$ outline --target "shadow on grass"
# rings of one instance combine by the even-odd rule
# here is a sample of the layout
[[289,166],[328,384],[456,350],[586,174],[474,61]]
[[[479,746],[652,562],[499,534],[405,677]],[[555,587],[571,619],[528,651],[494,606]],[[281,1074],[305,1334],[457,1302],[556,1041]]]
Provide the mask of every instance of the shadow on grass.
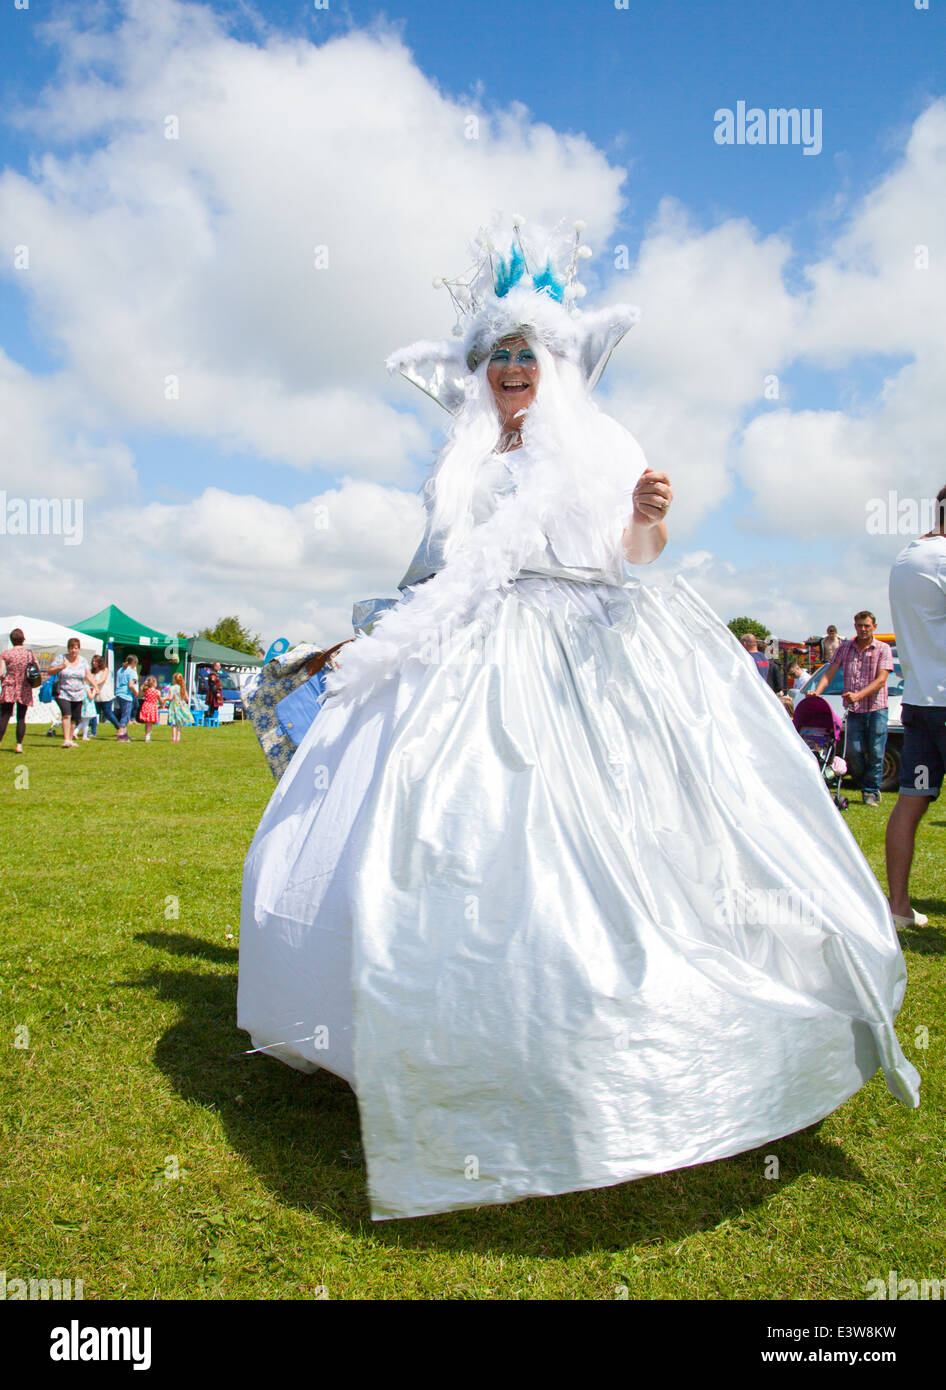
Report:
[[926,897],[924,898],[916,898],[912,900],[913,905],[929,915],[946,916],[946,900],[939,898]]
[[152,931],[136,933],[135,939],[155,948],[174,954],[213,962],[219,964],[238,965],[238,951],[236,947],[223,946],[181,933]]
[[[248,1036],[236,1028],[236,978],[231,974],[153,969],[124,987],[146,989],[179,1008],[183,1017],[158,1040],[155,1062],[185,1100],[207,1107],[219,1116],[231,1145],[251,1164],[274,1195],[285,1204],[331,1219],[355,1233],[370,1234],[380,1245],[559,1258],[592,1249],[622,1251],[635,1244],[675,1239],[738,1220],[806,1173],[869,1186],[867,1178],[837,1145],[820,1139],[820,1123],[736,1157],[614,1186],[420,1218],[372,1223],[367,1204],[357,1101],[349,1085],[327,1072],[305,1075],[258,1053],[246,1055]],[[153,947],[191,958],[235,965],[238,951],[176,933],[148,932],[137,937]],[[779,1181],[765,1179],[766,1156],[779,1157]]]
[[[926,927],[914,927],[898,929],[897,934],[903,950],[922,955],[936,955],[946,953],[946,934],[933,923]],[[911,906],[931,917],[946,917],[946,903],[943,899],[911,897]]]
[[928,928],[898,930],[898,937],[903,951],[913,953],[917,955],[929,955],[934,956],[946,953],[946,939],[942,934]]

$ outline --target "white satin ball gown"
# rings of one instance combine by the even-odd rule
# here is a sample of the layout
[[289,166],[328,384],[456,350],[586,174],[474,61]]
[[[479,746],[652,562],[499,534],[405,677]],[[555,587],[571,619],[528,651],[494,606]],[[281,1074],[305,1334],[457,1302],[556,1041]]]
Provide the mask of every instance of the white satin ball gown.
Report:
[[[435,663],[411,657],[360,706],[325,704],[274,792],[245,862],[237,1019],[256,1045],[301,1071],[324,1067],[349,1081],[358,1095],[372,1218],[406,1217],[608,1185],[743,1152],[814,1123],[851,1097],[880,1067],[895,1098],[917,1106],[919,1078],[893,1032],[907,977],[886,900],[785,711],[731,633],[682,578],[661,588],[621,574],[565,565],[550,543],[517,577],[473,660]],[[477,497],[480,519],[509,486],[508,468],[494,456]],[[405,579],[413,583],[438,566],[435,541],[428,533]]]

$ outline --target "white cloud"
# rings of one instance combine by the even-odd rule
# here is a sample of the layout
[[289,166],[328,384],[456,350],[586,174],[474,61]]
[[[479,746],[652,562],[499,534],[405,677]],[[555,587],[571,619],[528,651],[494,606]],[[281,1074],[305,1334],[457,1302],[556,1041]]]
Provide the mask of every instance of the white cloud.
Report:
[[[918,116],[899,161],[850,212],[826,255],[807,268],[808,290],[790,292],[784,278],[793,250],[785,237],[760,238],[748,222],[735,219],[701,232],[677,202],[666,198],[645,237],[633,273],[611,287],[611,295],[640,303],[643,316],[611,366],[613,411],[637,433],[652,465],[671,473],[677,495],[673,523],[684,538],[725,500],[736,476],[750,490],[752,518],[776,536],[823,534],[856,538],[863,535],[868,502],[896,486],[904,495],[923,497],[936,492],[946,477],[941,459],[946,427],[946,349],[940,324],[946,320],[946,260],[941,249],[941,229],[946,223],[946,102],[938,101]],[[849,368],[878,354],[893,360],[881,389],[830,409],[794,409],[784,378],[794,364]],[[779,378],[777,403],[763,399],[764,380],[772,373]]]
[[[169,558],[181,574],[203,575],[220,603],[240,604],[258,623],[293,626],[297,640],[331,641],[350,633],[351,596],[368,597],[392,592],[422,531],[422,508],[418,496],[347,479],[342,485],[293,508],[275,507],[255,497],[238,497],[212,489],[185,506],[150,506],[143,515],[143,530],[156,521],[149,543]],[[189,620],[195,624],[206,622],[195,611]],[[202,591],[200,601],[206,609],[207,599]]]
[[875,449],[870,425],[837,411],[778,411],[756,418],[747,427],[741,439],[740,472],[751,484],[762,519],[783,529],[794,524],[805,536],[814,533],[849,535],[866,526],[868,500],[886,492],[891,478],[889,460],[881,459]]
[[[433,272],[461,270],[466,240],[496,206],[522,206],[533,218],[582,211],[606,233],[617,215],[622,175],[586,140],[534,123],[520,105],[493,116],[440,93],[393,34],[355,32],[319,46],[274,35],[258,46],[230,38],[211,11],[166,0],[131,0],[124,23],[92,42],[76,29],[85,15],[61,18],[53,27],[74,75],[61,89],[47,93],[38,111],[21,115],[37,135],[96,137],[96,149],[63,159],[47,153],[28,178],[9,171],[0,180],[0,227],[6,240],[29,247],[30,269],[19,276],[44,335],[61,346],[76,376],[130,425],[206,436],[299,466],[332,465],[369,478],[404,481],[428,434],[407,410],[405,393],[387,382],[383,360],[399,344],[450,326],[449,301],[430,287]],[[168,377],[179,383],[179,398],[166,399]],[[328,264],[318,269],[319,246]]]
[[87,515],[82,546],[66,547],[59,538],[22,537],[0,551],[0,585],[16,612],[53,615],[65,622],[80,620],[111,601],[152,626],[169,631],[194,631],[233,613],[268,641],[277,634],[327,645],[351,633],[352,599],[392,594],[423,531],[423,510],[418,495],[348,478],[342,484],[292,508],[210,487],[187,503],[96,509]]
[[[20,113],[34,138],[81,145],[0,176],[0,231],[6,244],[29,246],[30,269],[6,272],[25,293],[36,332],[62,358],[62,370],[36,377],[0,354],[0,414],[4,451],[0,488],[25,493],[39,476],[45,494],[87,497],[92,541],[67,557],[44,544],[2,561],[2,580],[30,588],[19,608],[71,619],[114,599],[157,626],[196,626],[233,610],[264,633],[332,640],[347,631],[351,599],[391,591],[418,539],[419,503],[407,490],[443,416],[383,370],[383,358],[401,343],[450,331],[449,300],[431,289],[432,275],[460,271],[467,237],[499,206],[548,221],[583,214],[601,263],[619,212],[622,176],[589,141],[534,122],[521,105],[493,113],[440,91],[393,33],[355,31],[320,46],[261,30],[258,44],[234,40],[211,9],[169,0],[127,0],[124,21],[107,31],[91,28],[85,7],[68,10],[48,27],[58,40],[64,70],[33,111]],[[631,272],[610,278],[602,298],[638,302],[644,313],[607,369],[608,408],[638,434],[651,465],[671,473],[677,494],[671,530],[685,541],[743,485],[751,495],[752,520],[776,538],[820,534],[826,546],[820,572],[740,567],[708,550],[686,570],[711,587],[726,612],[767,605],[774,625],[838,619],[856,585],[874,608],[889,547],[866,544],[865,502],[893,486],[922,497],[943,483],[946,263],[937,240],[946,221],[946,102],[933,102],[914,124],[901,157],[869,195],[851,209],[800,291],[785,284],[794,251],[788,236],[762,236],[743,218],[701,230],[679,200],[662,200]],[[195,475],[191,501],[135,505],[130,431],[209,440],[218,447],[340,475],[338,486],[295,508],[210,488]],[[873,395],[814,411],[784,392],[775,404],[762,400],[766,374],[854,366],[864,354],[910,358]],[[130,551],[116,593],[108,557]],[[325,535],[314,524],[320,505],[334,517]],[[316,269],[314,247],[327,247],[327,268]],[[168,117],[179,121],[179,139],[165,139]]]
[[946,299],[946,258],[942,253],[942,230],[946,222],[946,99],[932,102],[915,120],[901,158],[860,203],[826,256],[806,270],[812,287],[807,312],[798,337],[798,349],[814,361],[837,367],[865,353],[915,354],[942,353],[942,322]]
[[105,421],[93,401],[68,372],[36,377],[15,362],[0,347],[0,488],[10,496],[30,496],[82,498],[85,502],[107,494],[126,493],[137,484],[132,451],[117,439],[97,441]]
[[686,536],[711,512],[724,502],[732,486],[731,444],[747,409],[761,401],[766,375],[781,369],[789,352],[800,309],[784,286],[782,275],[792,250],[788,242],[778,237],[759,238],[746,220],[731,220],[707,231],[699,231],[677,200],[663,199],[653,224],[647,231],[633,273],[616,279],[608,296],[639,304],[643,315],[607,368],[612,381],[609,409],[638,436],[651,466],[669,473],[675,488],[674,527]]
[[739,472],[756,496],[757,513],[774,528],[856,536],[864,530],[867,502],[893,488],[916,498],[934,495],[946,479],[942,449],[946,431],[946,398],[942,390],[946,361],[942,325],[946,318],[946,261],[941,244],[946,220],[946,101],[931,104],[915,122],[901,159],[856,208],[827,256],[807,269],[811,286],[794,340],[793,353],[825,367],[840,367],[872,354],[912,357],[904,367],[892,367],[879,393],[846,410],[776,411],[752,420],[741,441]]
[[764,375],[780,367],[789,352],[801,309],[783,284],[782,274],[792,252],[790,242],[780,237],[759,238],[748,220],[733,219],[704,232],[694,226],[684,206],[668,197],[661,202],[654,224],[647,230],[634,272],[612,290],[642,306],[642,323],[633,330],[622,355],[646,390],[650,382],[677,393],[686,406],[706,404],[718,410],[738,410],[762,397]]
[[679,572],[725,623],[743,615],[763,622],[775,636],[787,641],[804,641],[810,636],[823,634],[832,622],[843,636],[854,636],[853,613],[867,607],[876,614],[880,631],[890,631],[891,625],[887,586],[890,563],[907,538],[901,538],[881,547],[840,546],[817,565],[773,561],[737,566],[710,552],[690,553],[671,569],[661,564],[660,580],[665,582],[668,573]]

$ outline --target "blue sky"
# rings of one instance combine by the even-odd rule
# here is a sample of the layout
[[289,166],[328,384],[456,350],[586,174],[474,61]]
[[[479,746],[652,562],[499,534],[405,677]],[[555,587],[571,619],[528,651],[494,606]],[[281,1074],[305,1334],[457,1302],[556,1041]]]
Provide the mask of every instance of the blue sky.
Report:
[[[216,13],[233,18],[233,33],[252,43],[274,30],[320,42],[341,32],[386,22],[398,28],[423,70],[454,95],[478,92],[487,106],[523,101],[537,119],[562,131],[583,132],[611,157],[631,168],[629,205],[618,230],[632,245],[660,197],[672,192],[709,219],[747,215],[762,232],[796,228],[801,253],[814,249],[839,187],[851,197],[870,186],[888,164],[892,134],[943,90],[946,53],[942,15],[935,4],[919,11],[910,0],[842,0],[828,5],[812,0],[761,7],[755,0],[631,2],[625,11],[604,0],[589,4],[548,0],[526,12],[527,28],[507,32],[512,7],[503,0],[478,0],[474,3],[335,3],[325,10],[291,0],[268,0],[256,23],[241,5],[212,5]],[[823,155],[803,159],[797,149],[727,148],[723,159],[713,143],[713,112],[742,99],[751,104],[821,108],[825,114]],[[37,25],[8,5],[3,16],[2,108],[31,101],[56,72],[56,55],[37,33]],[[29,157],[43,150],[28,134],[4,129],[3,162],[26,171]],[[44,7],[34,6],[30,14],[43,19]]]
[[[273,0],[264,7],[205,5],[239,47],[213,46],[211,67],[289,37],[315,47],[353,32],[399,35],[426,87],[452,107],[499,115],[522,102],[528,128],[551,127],[564,188],[580,163],[592,164],[608,233],[596,243],[592,290],[613,283],[608,252],[626,243],[635,269],[635,298],[659,282],[639,277],[663,200],[675,200],[688,227],[669,234],[685,266],[692,256],[754,254],[767,238],[781,237],[787,248],[759,300],[747,271],[745,304],[786,295],[799,307],[811,293],[810,266],[832,264],[846,280],[854,325],[857,259],[837,250],[851,234],[868,251],[889,245],[887,223],[879,234],[868,212],[872,192],[902,169],[913,128],[943,97],[943,6],[919,9],[911,1],[761,6],[757,3],[572,4],[551,0],[531,8],[498,3],[306,5]],[[2,154],[7,176],[3,238],[16,245],[29,199],[23,180],[44,193],[51,223],[67,201],[74,216],[97,206],[94,190],[84,206],[81,174],[66,194],[53,194],[42,164],[50,155],[70,169],[118,168],[124,138],[135,131],[133,58],[114,51],[93,75],[79,56],[82,31],[95,22],[103,34],[139,22],[142,38],[175,73],[205,40],[182,27],[171,42],[154,38],[138,7],[59,5],[2,13]],[[706,596],[718,606],[761,603],[773,621],[816,627],[826,620],[812,592],[786,601],[781,579],[844,564],[877,592],[895,544],[868,555],[854,526],[846,538],[804,522],[818,502],[817,477],[807,477],[805,507],[789,517],[759,483],[774,472],[770,444],[739,438],[747,423],[772,408],[750,394],[727,403],[726,421],[705,419],[707,453],[719,478],[702,482],[678,437],[652,425],[646,451],[700,498],[681,518],[685,553],[704,556]],[[300,507],[353,472],[331,449],[300,464],[251,429],[237,439],[198,416],[162,427],[131,396],[117,391],[80,421],[63,419],[59,427],[67,446],[126,452],[133,465],[89,492],[88,515],[110,536],[110,508],[186,507],[207,488],[285,508]],[[863,445],[852,441],[898,380],[906,391],[915,354],[909,322],[861,344],[855,328],[817,361],[818,323],[832,336],[837,314],[827,299],[797,340],[786,328],[780,383],[795,438],[821,427],[836,441],[835,412],[844,418],[835,477]],[[76,335],[57,314],[54,287],[5,271],[0,278],[0,345],[37,382],[76,370]],[[824,148],[810,157],[797,146],[719,146],[714,140],[714,112],[738,103],[819,109]],[[700,448],[700,395],[638,360],[630,377],[610,369],[606,397],[633,417],[638,394],[641,420],[658,419],[669,398],[689,426],[690,447]],[[393,419],[410,415],[420,430],[405,446],[413,469],[375,482],[411,493],[437,439],[437,414],[383,375],[380,350],[359,377]],[[259,625],[309,622],[316,608],[278,610],[278,583],[254,611],[254,581],[208,574],[205,607],[249,605]],[[357,118],[370,106],[381,129],[386,98],[395,128],[412,88],[366,86],[357,57],[345,56],[351,81],[334,103]],[[69,114],[96,102],[96,82],[128,96],[128,123],[120,100],[107,122],[75,139]],[[904,241],[935,243],[943,228],[934,202],[925,218],[922,170]],[[353,598],[367,583],[396,582],[397,558],[382,566],[349,564]],[[77,81],[60,110],[49,88],[66,58]],[[338,622],[349,594],[340,586],[321,603],[326,622]],[[166,626],[173,614],[154,611],[155,590],[139,590],[146,621]],[[619,203],[608,201],[606,167],[626,170]],[[189,564],[164,542],[153,553],[153,564]],[[59,114],[54,123],[16,117],[40,103]],[[57,46],[42,37],[45,17],[67,24]],[[917,445],[912,486],[925,485],[925,452]],[[811,444],[784,454],[811,471]],[[417,177],[436,187],[441,172],[421,161]],[[731,240],[714,253],[707,235],[721,226]],[[384,179],[366,147],[364,181]],[[37,593],[50,557],[37,546]],[[878,286],[886,271],[877,254],[868,269]],[[579,154],[565,148],[570,134],[587,137]],[[676,333],[689,334],[686,311],[678,312]],[[503,145],[507,184],[514,137]],[[273,82],[271,105],[278,116],[282,90]],[[836,584],[829,601],[843,604],[847,592]],[[830,490],[824,505],[839,510],[838,493]],[[718,351],[734,353],[731,331]],[[457,239],[455,267],[462,266],[464,247]],[[81,265],[62,272],[81,279]]]

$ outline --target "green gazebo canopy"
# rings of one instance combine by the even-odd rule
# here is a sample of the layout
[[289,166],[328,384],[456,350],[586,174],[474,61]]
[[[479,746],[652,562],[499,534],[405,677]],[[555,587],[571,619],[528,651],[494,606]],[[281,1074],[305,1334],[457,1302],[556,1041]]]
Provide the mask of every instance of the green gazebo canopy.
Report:
[[90,618],[70,625],[76,630],[101,639],[126,646],[148,646],[163,647],[180,645],[179,639],[172,635],[160,632],[144,624],[139,623],[114,605],[110,605]]
[[187,650],[190,661],[210,664],[218,660],[222,665],[257,667],[263,666],[263,659],[199,637],[193,637],[187,640]]

